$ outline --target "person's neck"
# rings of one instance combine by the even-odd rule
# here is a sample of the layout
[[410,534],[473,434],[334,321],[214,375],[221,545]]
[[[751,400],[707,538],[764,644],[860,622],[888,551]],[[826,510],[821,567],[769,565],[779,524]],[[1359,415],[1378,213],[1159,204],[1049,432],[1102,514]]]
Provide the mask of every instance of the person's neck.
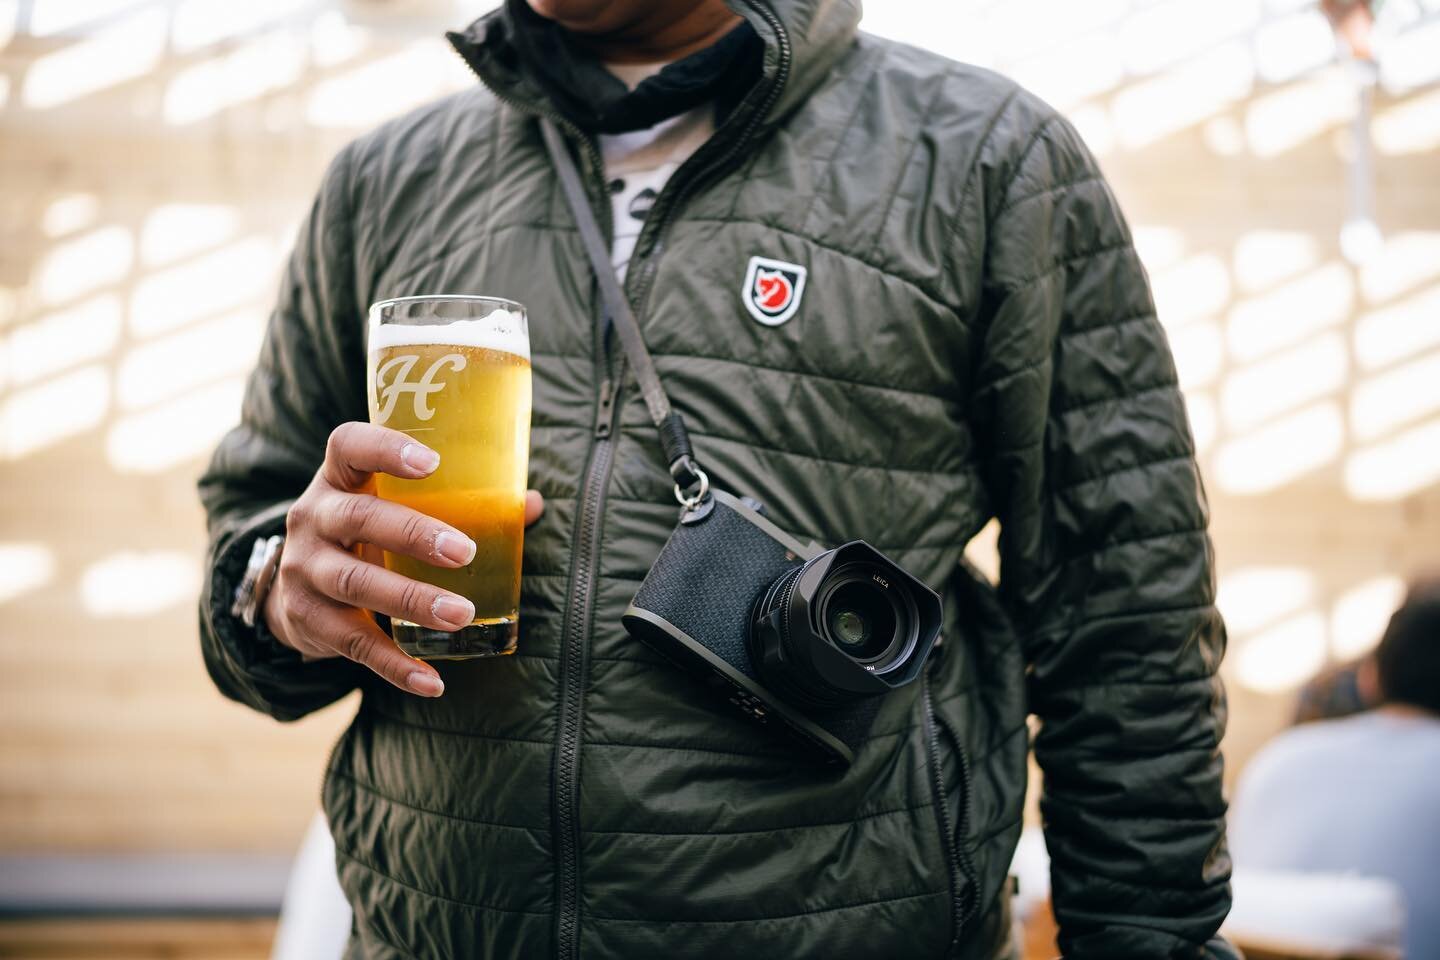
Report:
[[741,22],[741,18],[730,10],[722,0],[703,0],[692,5],[666,3],[656,4],[641,17],[619,29],[605,34],[587,34],[572,32],[572,37],[588,53],[605,63],[667,63],[681,59],[710,46]]

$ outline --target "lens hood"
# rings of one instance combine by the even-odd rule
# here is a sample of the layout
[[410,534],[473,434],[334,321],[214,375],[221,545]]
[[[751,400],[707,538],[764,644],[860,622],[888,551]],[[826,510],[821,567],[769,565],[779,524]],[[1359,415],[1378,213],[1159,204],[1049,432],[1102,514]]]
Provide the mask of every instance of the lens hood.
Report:
[[796,700],[818,706],[833,706],[861,697],[879,695],[915,680],[939,631],[942,617],[941,601],[935,592],[864,541],[854,541],[816,556],[777,580],[756,599],[747,640],[750,654],[763,681]]

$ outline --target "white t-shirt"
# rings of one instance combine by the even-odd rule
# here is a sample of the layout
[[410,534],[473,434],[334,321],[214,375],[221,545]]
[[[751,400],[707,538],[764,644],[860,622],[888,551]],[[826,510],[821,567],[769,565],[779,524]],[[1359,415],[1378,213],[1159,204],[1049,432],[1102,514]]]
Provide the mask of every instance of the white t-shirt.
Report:
[[[714,105],[707,103],[646,129],[598,137],[606,172],[612,205],[614,232],[612,263],[622,284],[640,232],[655,200],[672,174],[714,131]],[[607,64],[606,68],[632,90],[646,78],[659,72],[666,63],[648,64]]]
[[1396,714],[1382,710],[1329,721],[1309,723],[1279,734],[1252,759],[1239,783],[1230,814],[1230,849],[1236,868],[1362,873],[1392,880],[1404,891],[1408,902],[1407,957],[1440,958],[1440,717]]

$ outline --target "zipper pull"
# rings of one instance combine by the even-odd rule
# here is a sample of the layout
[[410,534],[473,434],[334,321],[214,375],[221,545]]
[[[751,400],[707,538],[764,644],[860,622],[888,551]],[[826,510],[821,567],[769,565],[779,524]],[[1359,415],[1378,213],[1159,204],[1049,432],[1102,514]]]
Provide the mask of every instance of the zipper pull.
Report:
[[601,381],[594,428],[594,436],[598,439],[608,438],[610,434],[614,402],[613,382],[607,377]]

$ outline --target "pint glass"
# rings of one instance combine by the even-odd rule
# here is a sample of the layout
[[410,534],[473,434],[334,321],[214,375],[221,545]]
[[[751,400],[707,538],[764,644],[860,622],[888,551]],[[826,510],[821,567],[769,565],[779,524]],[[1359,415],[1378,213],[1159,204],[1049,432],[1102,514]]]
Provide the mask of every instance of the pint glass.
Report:
[[452,633],[393,619],[391,632],[402,651],[422,659],[464,659],[510,654],[516,648],[531,398],[528,332],[524,306],[511,301],[479,296],[422,296],[385,300],[370,307],[368,325],[368,396],[371,422],[407,433],[439,454],[441,463],[432,475],[416,480],[376,474],[376,494],[447,523],[471,537],[477,549],[471,564],[451,570],[385,551],[384,564],[388,569],[464,596],[475,604],[473,624]]

